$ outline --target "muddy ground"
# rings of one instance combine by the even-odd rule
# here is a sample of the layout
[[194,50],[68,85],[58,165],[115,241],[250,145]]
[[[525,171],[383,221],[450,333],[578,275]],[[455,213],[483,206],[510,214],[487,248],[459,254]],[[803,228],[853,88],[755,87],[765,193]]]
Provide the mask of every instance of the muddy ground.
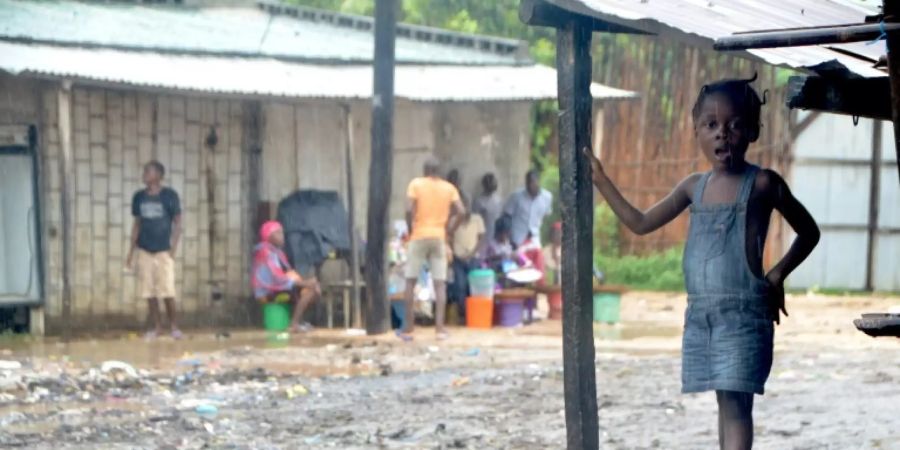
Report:
[[[85,339],[65,346],[52,340],[0,339],[0,447],[49,449],[160,448],[358,449],[395,448],[543,449],[565,447],[560,322],[543,322],[529,327],[483,331],[457,329],[449,341],[435,342],[430,329],[419,329],[415,343],[403,344],[389,337],[350,337],[338,331],[319,331],[287,341],[269,341],[259,332],[236,332],[226,337],[210,331],[189,333],[188,340],[146,343],[132,335]],[[794,296],[788,300],[791,316],[777,331],[775,363],[765,396],[756,398],[757,449],[900,449],[900,339],[872,339],[854,330],[850,320],[863,312],[885,311],[900,302],[899,298]],[[680,331],[685,299],[679,295],[632,293],[623,298],[622,325],[596,327],[598,398],[603,448],[714,448],[716,444],[714,395],[680,395]],[[136,372],[114,368],[101,369],[107,360],[130,362]]]

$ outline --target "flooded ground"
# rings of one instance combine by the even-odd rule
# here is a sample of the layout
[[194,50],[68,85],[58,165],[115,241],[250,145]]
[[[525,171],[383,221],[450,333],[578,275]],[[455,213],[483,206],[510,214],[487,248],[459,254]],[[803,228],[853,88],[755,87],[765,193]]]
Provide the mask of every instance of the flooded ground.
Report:
[[[271,340],[260,332],[234,332],[227,336],[211,332],[193,331],[185,341],[160,340],[149,344],[130,334],[82,340],[65,345],[53,340],[0,339],[0,447],[61,449],[136,448],[328,448],[349,449],[412,448],[529,449],[564,448],[560,322],[542,322],[525,328],[482,331],[456,329],[449,341],[435,342],[432,329],[418,329],[416,342],[406,345],[390,337],[351,337],[338,330],[322,330],[286,341]],[[900,449],[900,340],[870,338],[854,330],[850,320],[863,312],[885,311],[900,299],[798,296],[788,300],[791,316],[777,331],[775,365],[764,397],[756,397],[757,448],[769,449]],[[623,298],[622,325],[595,328],[601,435],[604,448],[714,448],[716,443],[714,395],[680,395],[680,332],[685,298],[675,295],[633,293]]]

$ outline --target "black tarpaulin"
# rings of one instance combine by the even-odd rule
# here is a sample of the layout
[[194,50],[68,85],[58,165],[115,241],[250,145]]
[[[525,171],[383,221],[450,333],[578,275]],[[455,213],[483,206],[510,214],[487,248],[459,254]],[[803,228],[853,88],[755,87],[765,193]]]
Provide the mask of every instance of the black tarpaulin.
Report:
[[344,255],[350,253],[350,243],[348,215],[336,191],[300,190],[283,199],[278,206],[277,218],[284,228],[286,240],[286,252],[291,263],[298,272],[305,275],[318,266],[333,252]]

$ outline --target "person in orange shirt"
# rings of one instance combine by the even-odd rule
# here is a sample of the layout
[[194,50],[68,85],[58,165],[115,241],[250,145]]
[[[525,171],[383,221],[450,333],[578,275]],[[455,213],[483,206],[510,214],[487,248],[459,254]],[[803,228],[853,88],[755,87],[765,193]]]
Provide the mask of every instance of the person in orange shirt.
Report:
[[407,190],[407,205],[406,219],[411,231],[407,254],[406,273],[407,282],[406,289],[405,328],[397,335],[406,342],[412,339],[414,313],[413,300],[415,285],[423,266],[427,265],[434,281],[436,331],[438,339],[445,339],[447,335],[444,325],[446,298],[446,287],[448,256],[446,248],[446,237],[452,234],[458,222],[457,218],[465,213],[457,188],[438,176],[439,163],[435,158],[429,158],[424,165],[424,176],[411,180]]

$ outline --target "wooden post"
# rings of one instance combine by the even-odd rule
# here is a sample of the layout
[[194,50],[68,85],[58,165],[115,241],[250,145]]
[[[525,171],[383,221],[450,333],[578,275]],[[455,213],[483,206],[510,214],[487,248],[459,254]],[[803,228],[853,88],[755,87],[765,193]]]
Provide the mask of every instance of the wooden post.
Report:
[[870,163],[870,182],[869,205],[867,250],[866,271],[866,278],[865,289],[868,291],[874,291],[874,251],[877,240],[879,213],[882,138],[882,121],[873,119],[872,152]]
[[72,207],[75,201],[74,194],[75,190],[73,168],[71,105],[72,96],[70,80],[64,80],[57,92],[58,123],[61,157],[60,177],[61,181],[61,228],[62,250],[62,338],[64,342],[69,342],[71,335],[72,286],[71,282],[74,252],[73,220]]
[[591,148],[591,115],[592,101],[590,90],[592,65],[590,51],[591,29],[579,20],[572,20],[557,30],[557,54],[559,121],[560,200],[563,235],[562,254],[563,334],[564,391],[568,449],[597,449],[599,445],[598,420],[592,314],[593,189],[591,184],[589,162],[582,154],[582,149]]
[[[892,120],[894,129],[895,149],[897,157],[898,179],[900,181],[900,32],[889,32],[887,38],[887,57],[891,89]],[[896,22],[900,17],[900,2],[892,0],[883,0],[883,6],[884,20],[890,22]]]
[[391,191],[393,158],[392,145],[394,95],[394,69],[396,18],[397,0],[376,0],[375,15],[374,90],[372,101],[371,158],[369,173],[369,190],[366,259],[366,281],[368,304],[368,310],[366,328],[368,334],[381,334],[389,330],[388,302],[386,280],[386,252]]
[[[247,203],[249,204],[247,222],[249,229],[245,234],[252,243],[255,239],[263,221],[268,219],[270,206],[261,202],[261,181],[262,153],[263,115],[261,102],[257,100],[246,100],[241,104],[242,140],[241,145],[245,156],[247,180]],[[211,153],[207,158],[206,176],[207,182],[208,222],[209,231],[208,238],[209,253],[208,264],[210,276],[211,296],[213,301],[222,300],[223,296],[224,286],[216,282],[214,261],[216,232],[215,209],[215,165]],[[252,252],[248,252],[247,263],[250,268],[253,264],[253,257]],[[264,220],[259,212],[264,205],[267,211]]]
[[[347,202],[349,221],[350,243],[350,263],[353,312],[353,328],[358,329],[362,327],[359,270],[359,248],[358,235],[356,228],[354,187],[353,164],[354,147],[353,142],[353,118],[349,104],[343,104],[345,116],[346,131],[345,167],[347,179]],[[345,324],[347,315],[345,310]]]

